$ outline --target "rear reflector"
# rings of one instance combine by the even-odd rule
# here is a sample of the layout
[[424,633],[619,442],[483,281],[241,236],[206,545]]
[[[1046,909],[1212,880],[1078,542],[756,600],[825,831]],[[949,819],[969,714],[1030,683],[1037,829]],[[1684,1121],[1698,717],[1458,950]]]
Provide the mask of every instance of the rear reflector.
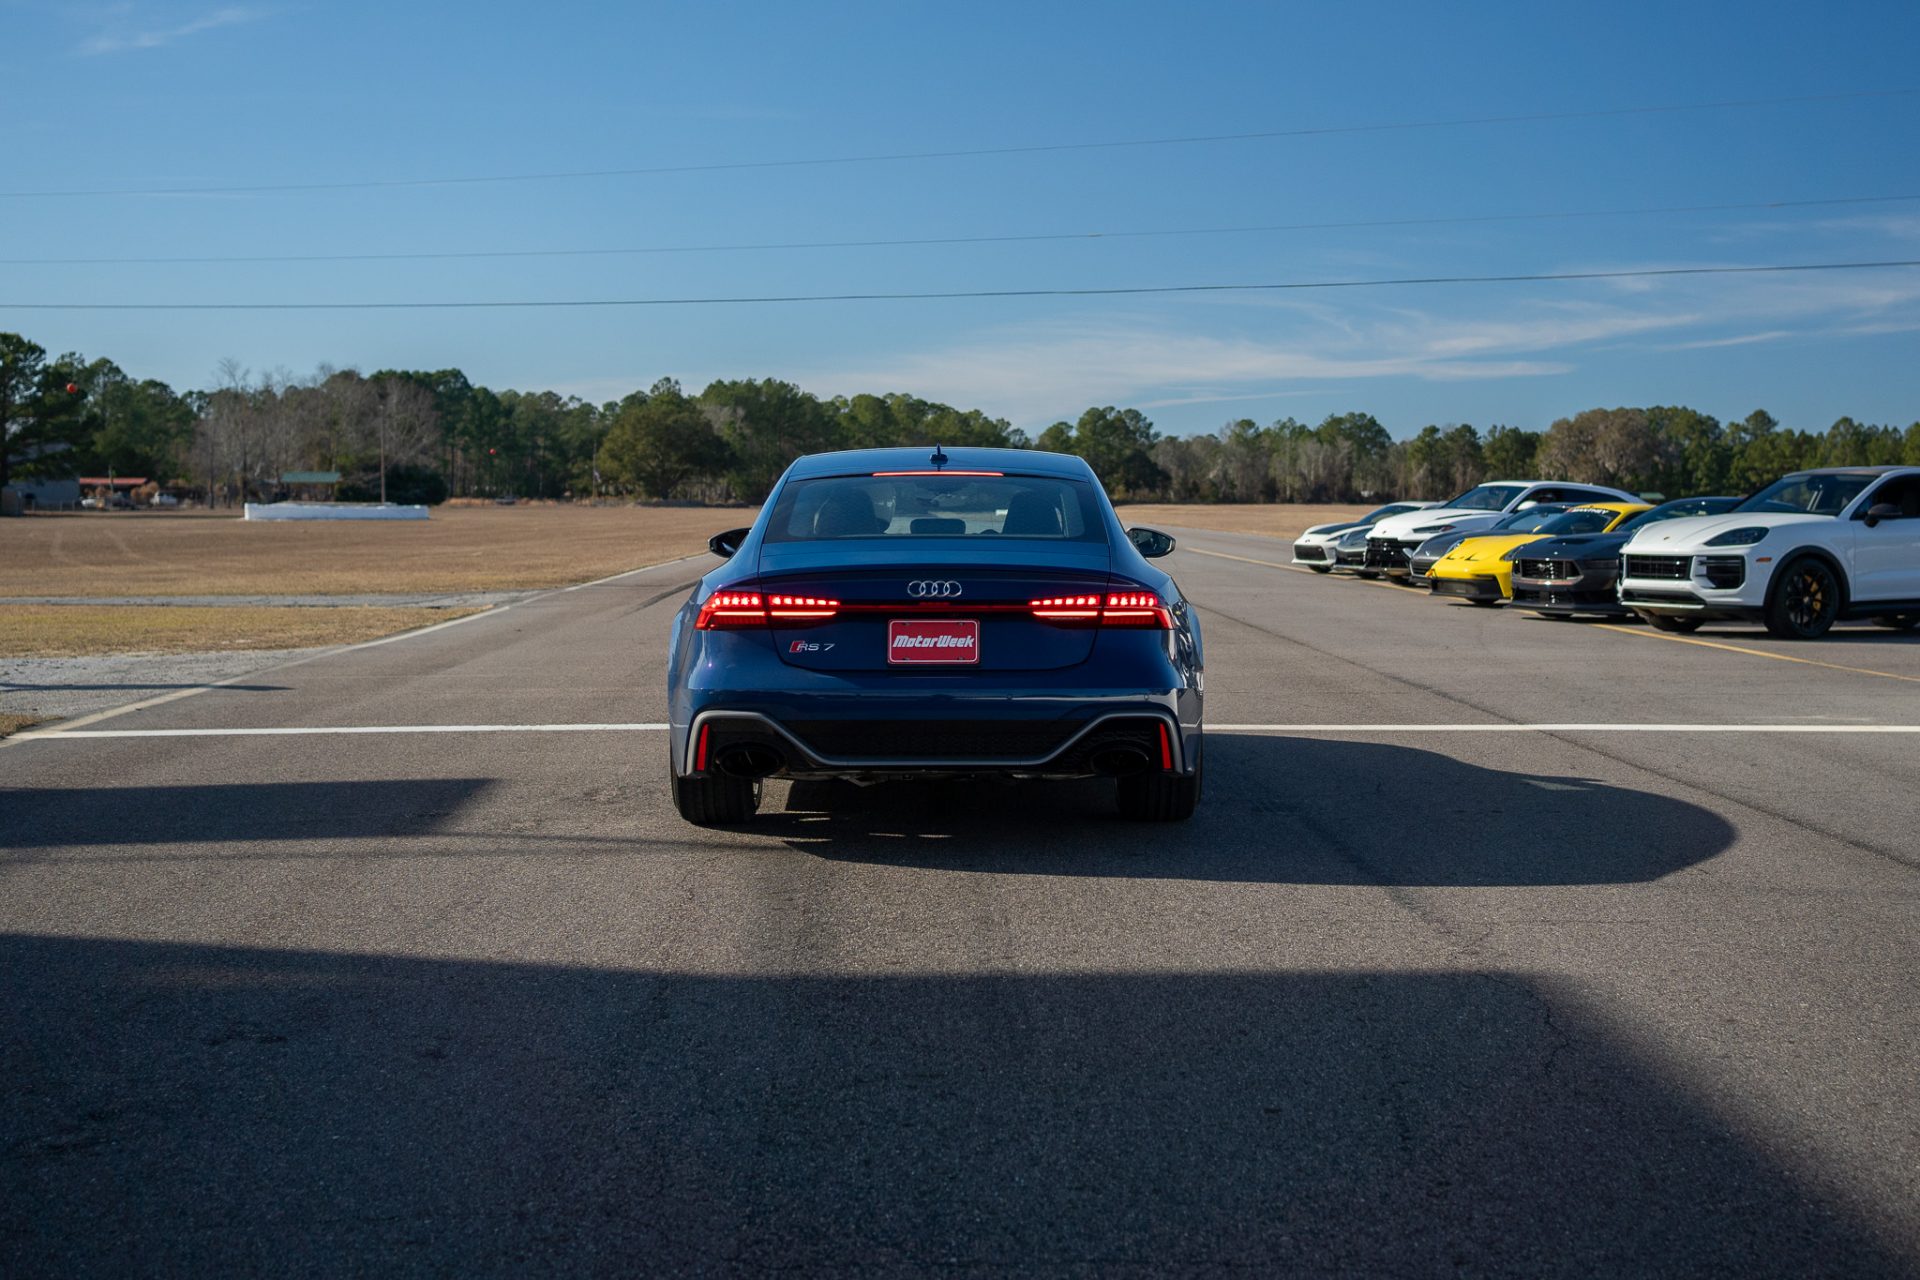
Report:
[[710,725],[702,724],[698,737],[696,751],[695,772],[705,772],[707,763],[709,731]]
[[1158,725],[1158,732],[1161,761],[1161,768],[1166,771],[1171,771],[1173,765],[1169,734],[1166,724],[1163,722]]
[[1091,624],[1128,628],[1171,629],[1170,609],[1152,592],[1118,593],[1047,598],[1031,601],[1029,607],[1032,617],[1062,625]]

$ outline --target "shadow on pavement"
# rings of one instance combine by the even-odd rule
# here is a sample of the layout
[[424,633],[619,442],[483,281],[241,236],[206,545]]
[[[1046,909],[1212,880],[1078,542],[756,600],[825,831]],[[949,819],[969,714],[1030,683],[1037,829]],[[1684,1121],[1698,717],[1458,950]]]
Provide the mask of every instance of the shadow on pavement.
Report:
[[487,778],[456,778],[218,784],[105,788],[0,788],[0,850],[134,844],[206,844],[296,840],[327,840],[428,835],[495,784]]
[[1720,816],[1683,800],[1583,779],[1492,770],[1426,749],[1344,740],[1220,733],[1207,735],[1205,792],[1197,817],[1185,824],[1131,825],[1113,817],[1113,784],[893,783],[863,788],[844,783],[795,783],[788,792],[785,813],[762,813],[744,832],[779,835],[797,849],[828,859],[982,872],[1325,884],[1545,886],[1649,881],[1702,862],[1729,847],[1735,830]]
[[0,1266],[9,1274],[573,1274],[855,1269],[974,1274],[1016,1267],[1095,1275],[1253,1267],[1256,1274],[1883,1274],[1903,1270],[1900,1220],[1876,1236],[1627,1049],[1564,988],[1493,973],[930,977],[714,977],[9,936],[0,938],[8,998],[0,1015]]

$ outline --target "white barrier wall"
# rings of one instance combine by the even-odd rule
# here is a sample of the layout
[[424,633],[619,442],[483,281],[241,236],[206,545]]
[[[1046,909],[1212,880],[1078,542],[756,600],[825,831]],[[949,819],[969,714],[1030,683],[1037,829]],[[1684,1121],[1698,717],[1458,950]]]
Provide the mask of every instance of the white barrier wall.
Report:
[[268,504],[246,503],[244,519],[251,520],[424,520],[430,518],[427,506],[410,506],[370,503],[320,503],[281,502]]

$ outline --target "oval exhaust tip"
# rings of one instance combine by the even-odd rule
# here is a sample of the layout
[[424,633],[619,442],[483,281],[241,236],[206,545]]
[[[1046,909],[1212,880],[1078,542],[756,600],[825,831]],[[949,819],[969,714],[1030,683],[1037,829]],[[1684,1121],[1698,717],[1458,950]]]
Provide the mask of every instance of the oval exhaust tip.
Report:
[[748,779],[764,778],[778,772],[784,765],[784,756],[773,747],[757,744],[733,746],[722,752],[716,760],[716,769],[730,776]]

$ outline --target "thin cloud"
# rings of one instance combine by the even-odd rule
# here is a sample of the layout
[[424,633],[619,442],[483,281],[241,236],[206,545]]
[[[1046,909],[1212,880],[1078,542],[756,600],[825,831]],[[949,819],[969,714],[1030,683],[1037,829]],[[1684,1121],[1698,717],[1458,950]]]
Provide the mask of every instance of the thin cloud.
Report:
[[182,22],[164,26],[137,27],[130,22],[133,16],[130,7],[117,9],[111,19],[112,25],[83,41],[76,51],[82,55],[95,56],[134,50],[160,48],[201,32],[258,21],[267,15],[262,9],[240,6],[229,6],[207,12]]
[[1575,372],[1581,354],[1616,347],[1703,351],[1874,326],[1895,333],[1911,322],[1920,299],[1920,272],[1888,273],[1864,278],[1666,280],[1644,289],[1599,288],[1587,299],[1530,299],[1514,304],[1477,303],[1478,313],[1355,305],[1303,308],[1260,330],[1227,335],[1195,332],[1199,309],[1187,309],[1188,323],[1169,315],[1053,321],[992,330],[952,344],[798,376],[800,384],[827,389],[903,388],[952,403],[976,404],[1026,425],[1069,414],[1087,403],[1181,404],[1272,397],[1295,391],[1302,384],[1348,383],[1381,378],[1450,382],[1535,378]]

